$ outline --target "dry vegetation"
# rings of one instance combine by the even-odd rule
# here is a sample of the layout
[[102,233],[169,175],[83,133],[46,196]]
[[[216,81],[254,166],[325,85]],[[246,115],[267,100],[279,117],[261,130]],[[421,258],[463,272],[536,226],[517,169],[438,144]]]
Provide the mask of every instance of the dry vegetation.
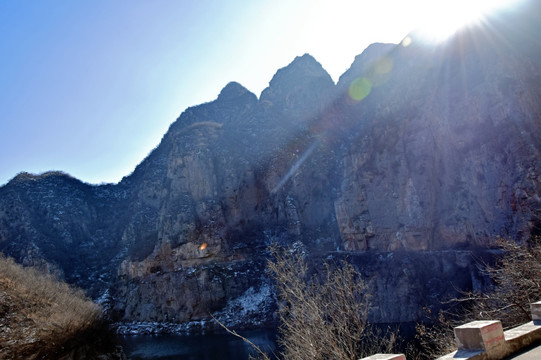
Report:
[[[275,281],[279,303],[279,341],[281,348],[280,359],[356,359],[379,352],[387,353],[393,352],[396,341],[394,334],[383,336],[372,330],[366,320],[371,299],[360,274],[346,261],[333,268],[327,264],[323,277],[310,275],[302,254],[276,247],[271,249],[274,260],[269,261],[268,268]],[[416,344],[410,343],[404,351],[408,354],[408,359],[432,359],[454,350],[454,327],[470,321],[492,319],[501,320],[505,329],[530,321],[531,317],[529,309],[530,303],[541,300],[541,237],[534,236],[525,244],[504,240],[499,241],[501,255],[493,265],[481,264],[486,274],[493,282],[493,287],[483,292],[465,292],[460,298],[448,300],[453,311],[439,314],[434,326],[419,324]]]
[[365,329],[369,300],[365,284],[351,265],[347,263],[343,263],[341,268],[331,271],[327,265],[326,279],[321,280],[315,277],[308,278],[308,266],[299,252],[295,253],[279,248],[273,248],[272,252],[275,260],[269,262],[268,267],[276,283],[279,298],[282,302],[279,311],[280,325],[279,332],[281,336],[280,341],[284,359],[357,359],[360,352],[360,340]]
[[460,298],[448,300],[449,305],[458,305],[453,312],[440,313],[433,326],[418,325],[418,333],[417,337],[421,345],[413,358],[433,358],[455,350],[453,327],[475,320],[500,320],[505,330],[506,329],[531,321],[530,303],[541,300],[541,237],[535,236],[524,244],[520,244],[513,241],[501,239],[498,243],[502,254],[493,265],[481,264],[487,277],[491,277],[494,287],[483,292],[464,292]]
[[85,296],[83,292],[33,268],[25,268],[17,264],[11,259],[5,258],[0,252],[0,359],[39,359],[48,358],[66,343],[96,324],[101,315],[101,309]]
[[499,244],[503,254],[495,266],[486,266],[486,272],[493,279],[495,286],[493,290],[482,294],[468,293],[461,301],[471,302],[471,315],[481,319],[494,319],[501,320],[504,328],[509,328],[526,322],[531,321],[530,304],[541,300],[541,238],[534,237],[524,244],[519,244],[513,241],[501,240]]
[[[278,358],[292,360],[317,360],[332,359],[355,360],[379,352],[391,352],[396,342],[395,334],[383,334],[369,326],[367,319],[370,303],[370,296],[361,275],[352,265],[345,261],[335,264],[325,264],[325,270],[310,275],[308,266],[301,251],[274,246],[270,248],[273,258],[268,264],[268,269],[276,285],[279,304],[278,316],[280,321],[278,342],[281,350]],[[269,360],[270,356],[264,353],[252,343],[258,352],[261,359]],[[240,336],[231,331],[234,335]]]

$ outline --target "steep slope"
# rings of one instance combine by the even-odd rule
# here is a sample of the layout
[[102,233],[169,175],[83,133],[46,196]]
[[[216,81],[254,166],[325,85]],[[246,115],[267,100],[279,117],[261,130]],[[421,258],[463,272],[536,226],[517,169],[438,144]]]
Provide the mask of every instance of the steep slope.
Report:
[[[350,249],[428,249],[454,247],[490,246],[490,241],[498,236],[525,238],[529,233],[529,224],[525,221],[531,208],[539,206],[539,164],[541,145],[536,134],[539,130],[539,104],[533,100],[540,92],[538,59],[527,58],[521,53],[506,51],[504,40],[494,45],[476,34],[464,33],[456,41],[429,54],[414,45],[408,48],[398,47],[364,73],[368,82],[382,62],[392,66],[387,79],[362,101],[351,106],[350,115],[364,122],[358,136],[348,149],[340,197],[337,202],[337,214],[342,236]],[[354,75],[346,72],[338,85],[346,93]],[[358,197],[364,201],[350,201]]]
[[[177,323],[207,319],[209,312],[241,311],[234,300],[250,297],[262,307],[249,316],[260,323],[268,316],[270,292],[264,271],[265,249],[272,241],[301,247],[317,258],[351,256],[366,272],[378,303],[372,317],[379,321],[412,321],[421,316],[420,304],[455,290],[447,283],[453,276],[460,288],[482,286],[469,251],[490,248],[498,236],[524,241],[539,221],[534,214],[541,206],[541,138],[541,45],[536,37],[541,31],[539,6],[532,1],[501,19],[495,17],[486,27],[464,30],[447,43],[428,48],[413,33],[411,45],[374,44],[358,56],[336,85],[318,62],[307,53],[277,72],[259,98],[237,83],[229,83],[214,101],[189,108],[172,124],[159,145],[134,171],[117,185],[89,186],[64,174],[20,175],[0,189],[0,250],[24,263],[48,263],[71,281],[92,290],[95,296],[111,288],[115,318],[125,321],[164,321]],[[410,300],[397,303],[397,294]]]
[[38,176],[21,173],[0,190],[0,250],[25,265],[42,266],[61,275],[68,281],[79,285],[89,290],[94,295],[104,291],[112,279],[112,274],[118,263],[115,259],[119,253],[117,226],[114,214],[118,211],[124,195],[120,188],[108,185],[102,186],[91,186],[60,172],[51,172]]
[[[276,194],[280,183],[308,145],[305,138],[310,118],[300,119],[313,104],[320,105],[321,99],[328,99],[334,85],[328,75],[311,56],[305,55],[277,73],[260,101],[237,83],[228,84],[215,101],[188,110],[172,125],[157,151],[165,155],[157,162],[151,160],[158,157],[153,153],[126,181],[139,184],[133,194],[138,200],[131,207],[135,218],[124,232],[123,239],[127,240],[129,258],[122,263],[119,272],[121,278],[115,297],[127,300],[117,302],[116,313],[123,319],[190,321],[208,317],[208,312],[223,308],[228,300],[239,296],[250,289],[256,280],[263,277],[264,261],[261,257],[270,240],[276,237],[300,236],[302,222],[294,200],[287,193]],[[294,99],[298,92],[291,84],[305,90],[307,96]],[[161,164],[149,174],[142,169]],[[317,199],[325,194],[314,193]],[[180,284],[171,288],[171,283]]]

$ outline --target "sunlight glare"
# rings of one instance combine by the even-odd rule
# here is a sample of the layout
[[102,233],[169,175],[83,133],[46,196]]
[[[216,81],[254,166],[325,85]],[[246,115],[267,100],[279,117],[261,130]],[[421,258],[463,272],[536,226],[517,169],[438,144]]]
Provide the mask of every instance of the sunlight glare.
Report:
[[482,22],[485,17],[498,10],[508,7],[517,2],[517,0],[467,0],[435,1],[431,0],[429,1],[419,1],[417,9],[419,18],[418,23],[417,33],[424,41],[437,43],[444,41],[460,29],[467,26]]

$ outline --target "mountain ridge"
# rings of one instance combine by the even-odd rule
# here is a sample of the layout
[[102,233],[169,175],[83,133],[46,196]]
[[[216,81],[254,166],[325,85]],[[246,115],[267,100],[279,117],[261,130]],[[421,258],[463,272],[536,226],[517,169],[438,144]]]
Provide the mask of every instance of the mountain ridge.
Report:
[[[419,305],[428,298],[439,299],[455,291],[441,284],[456,271],[463,287],[479,287],[482,281],[475,269],[472,252],[493,247],[498,236],[526,241],[539,220],[536,214],[541,207],[541,141],[536,136],[541,129],[541,107],[536,100],[541,96],[541,47],[514,46],[517,33],[495,33],[494,42],[478,42],[490,36],[473,30],[461,33],[445,44],[428,51],[414,41],[411,45],[374,44],[361,53],[336,83],[314,58],[306,53],[277,71],[259,98],[237,82],[227,83],[215,100],[185,109],[170,127],[157,147],[128,175],[117,184],[89,185],[56,171],[39,176],[20,174],[0,189],[0,249],[23,264],[43,266],[86,288],[95,298],[108,293],[114,319],[122,321],[195,322],[208,319],[208,314],[232,307],[232,301],[248,294],[266,293],[269,285],[264,270],[267,246],[273,242],[301,247],[316,259],[353,255],[371,276],[369,283],[381,306],[370,315],[375,322],[417,321],[422,315]],[[394,258],[411,273],[419,273],[417,250],[428,254],[424,271],[433,271],[431,279],[402,275],[399,268],[378,272],[377,266],[393,267]],[[254,324],[270,320],[272,309],[266,302],[259,315],[248,315]],[[397,294],[410,300],[402,306],[391,299]],[[526,26],[530,35],[540,24]]]

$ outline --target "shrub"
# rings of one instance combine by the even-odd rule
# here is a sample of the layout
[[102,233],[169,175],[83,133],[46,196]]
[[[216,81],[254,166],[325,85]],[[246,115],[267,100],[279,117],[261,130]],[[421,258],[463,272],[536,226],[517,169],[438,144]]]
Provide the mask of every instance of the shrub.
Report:
[[101,311],[99,307],[86,297],[82,291],[72,287],[49,274],[45,274],[34,268],[25,268],[0,254],[0,358],[44,358],[53,353],[77,335],[95,326],[101,315]]
[[454,327],[475,320],[500,320],[505,330],[506,329],[531,321],[530,304],[541,300],[541,238],[533,235],[526,243],[520,244],[510,240],[500,239],[498,243],[501,252],[493,266],[485,263],[481,264],[485,274],[493,281],[493,287],[482,292],[465,292],[458,298],[449,300],[447,303],[454,306],[453,312],[441,313],[431,326],[419,324],[417,328],[417,338],[420,344],[419,348],[409,357],[432,358],[445,354],[455,349],[454,340]]
[[[280,324],[278,330],[278,341],[281,350],[279,358],[291,360],[313,360],[334,359],[353,360],[379,352],[391,352],[396,340],[396,334],[384,335],[367,324],[367,318],[370,305],[370,296],[367,291],[367,287],[358,271],[346,261],[335,264],[324,263],[324,270],[311,275],[302,251],[273,246],[270,249],[273,259],[269,261],[267,267],[275,283],[279,305],[278,314]],[[251,343],[258,352],[261,358],[267,360],[271,358],[263,352],[258,347]],[[225,328],[231,333],[242,338],[238,333]]]
[[494,319],[501,320],[505,329],[527,322],[531,320],[530,303],[541,300],[541,237],[532,237],[527,243],[521,244],[507,240],[500,240],[499,245],[502,251],[502,255],[494,266],[485,266],[486,272],[494,282],[494,289],[484,293],[467,293],[461,301],[467,301],[471,303],[470,316],[479,319]]
[[274,246],[271,250],[274,260],[268,262],[268,267],[277,287],[277,294],[280,301],[279,312],[280,325],[279,330],[279,342],[285,359],[357,359],[361,352],[361,342],[365,328],[369,305],[369,297],[365,283],[350,263],[343,262],[332,271],[329,264],[325,264],[326,271],[321,277],[308,275],[308,267],[301,252],[294,252]]

